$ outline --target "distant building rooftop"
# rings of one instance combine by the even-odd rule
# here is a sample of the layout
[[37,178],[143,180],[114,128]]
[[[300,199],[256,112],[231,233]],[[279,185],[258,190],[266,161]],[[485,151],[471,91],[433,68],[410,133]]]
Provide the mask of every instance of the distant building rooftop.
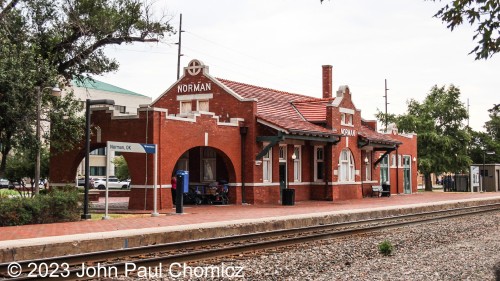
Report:
[[80,88],[84,88],[97,90],[110,92],[129,95],[140,96],[147,97],[147,96],[130,91],[110,84],[100,81],[94,79],[94,81],[88,80],[90,79],[85,79],[83,82],[75,80],[72,81],[72,85],[73,85]]

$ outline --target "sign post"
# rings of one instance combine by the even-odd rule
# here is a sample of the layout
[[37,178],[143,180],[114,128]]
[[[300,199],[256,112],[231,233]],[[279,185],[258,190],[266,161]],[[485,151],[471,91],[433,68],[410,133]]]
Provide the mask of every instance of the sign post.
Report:
[[[157,209],[157,144],[147,144],[135,143],[119,142],[107,141],[107,157],[106,166],[109,167],[110,158],[109,160],[110,151],[126,152],[133,153],[139,153],[154,154],[154,183],[153,187],[154,191],[154,200],[152,216],[154,217],[159,216]],[[108,212],[108,184],[109,174],[106,170],[106,181],[105,204],[105,215],[102,219],[109,219]]]

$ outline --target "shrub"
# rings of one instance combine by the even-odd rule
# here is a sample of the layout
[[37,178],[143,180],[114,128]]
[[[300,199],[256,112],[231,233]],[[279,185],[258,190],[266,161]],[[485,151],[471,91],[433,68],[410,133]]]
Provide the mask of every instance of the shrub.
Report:
[[378,247],[379,253],[383,254],[383,255],[387,256],[391,254],[393,250],[393,246],[391,242],[387,240],[385,240],[379,244]]
[[60,190],[57,189],[51,190],[45,194],[40,194],[34,197],[30,198],[17,197],[13,198],[0,198],[0,226],[8,226],[30,224],[48,223],[72,221],[77,221],[79,218],[81,200],[77,190],[73,188]]

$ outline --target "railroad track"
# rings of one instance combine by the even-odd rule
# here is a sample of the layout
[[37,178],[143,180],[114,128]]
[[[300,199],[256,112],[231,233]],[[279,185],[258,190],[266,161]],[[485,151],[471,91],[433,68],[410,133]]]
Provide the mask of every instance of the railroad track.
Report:
[[[102,272],[107,273],[106,269],[112,269],[112,274],[122,274],[134,268],[148,268],[177,263],[183,263],[239,254],[249,252],[289,246],[314,241],[367,233],[381,230],[431,222],[456,217],[500,210],[500,203],[478,206],[452,209],[356,221],[321,225],[248,234],[242,235],[162,244],[65,256],[23,261],[18,261],[15,265],[19,270],[20,276],[15,278],[9,278],[9,270],[13,263],[0,263],[0,276],[12,280],[36,280],[43,276],[48,276],[52,273],[53,280],[86,280],[95,278],[90,274],[81,277],[82,266],[89,272]],[[32,276],[28,276],[31,270]]]

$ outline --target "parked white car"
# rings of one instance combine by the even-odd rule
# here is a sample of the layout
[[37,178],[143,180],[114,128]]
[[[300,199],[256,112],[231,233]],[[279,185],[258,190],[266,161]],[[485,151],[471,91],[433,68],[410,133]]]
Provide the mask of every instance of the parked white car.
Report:
[[[130,182],[128,181],[119,181],[117,178],[111,177],[108,180],[108,188],[111,189],[125,189],[129,188]],[[100,178],[94,181],[94,185],[97,189],[104,190],[106,187],[106,178]]]

